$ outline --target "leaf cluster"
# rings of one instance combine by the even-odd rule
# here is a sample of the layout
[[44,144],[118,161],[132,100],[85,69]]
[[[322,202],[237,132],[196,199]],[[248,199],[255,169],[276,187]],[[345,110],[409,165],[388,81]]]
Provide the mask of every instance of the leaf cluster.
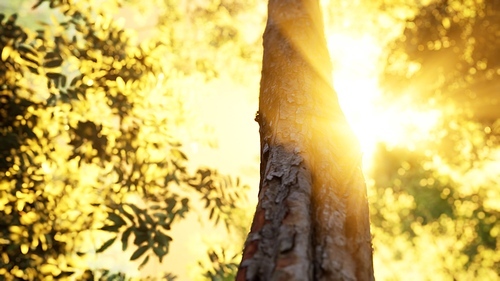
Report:
[[204,271],[203,276],[209,280],[216,281],[229,281],[235,279],[238,266],[239,265],[238,254],[230,256],[225,252],[227,251],[223,249],[219,252],[213,249],[210,249],[207,254],[210,261],[210,267],[208,268],[200,261],[197,262]]
[[472,1],[440,0],[422,8],[415,17],[407,20],[406,27],[402,36],[398,38],[392,43],[385,70],[381,77],[382,84],[388,96],[397,97],[403,94],[410,94],[417,105],[439,107],[444,104],[463,114],[472,114],[475,120],[489,122],[498,118],[498,111],[494,102],[495,97],[493,89],[497,86],[498,78],[500,74],[500,57],[495,47],[500,43],[498,35],[500,28],[498,21],[500,14],[500,9],[496,0],[481,1]]
[[[479,277],[478,262],[487,258],[479,249],[495,251],[500,243],[500,237],[496,231],[500,217],[500,210],[486,203],[490,198],[489,186],[483,186],[470,190],[467,182],[455,180],[451,175],[445,173],[441,170],[442,164],[433,163],[431,159],[423,153],[418,151],[411,151],[403,147],[389,149],[382,145],[378,148],[375,162],[379,163],[373,172],[374,186],[374,196],[378,199],[371,204],[371,221],[374,227],[392,236],[400,236],[407,237],[417,248],[418,237],[422,235],[422,229],[432,232],[432,235],[441,235],[452,239],[462,246],[454,248],[459,253],[454,257],[459,261],[459,255],[463,254],[467,257],[462,270],[465,272],[470,271],[471,276]],[[489,256],[497,269],[500,264],[500,260]],[[464,274],[454,269],[449,273],[453,276]],[[471,236],[463,236],[470,231],[476,234]]]
[[[245,187],[212,169],[202,168],[192,172],[187,169],[188,160],[179,139],[175,137],[175,121],[179,99],[170,83],[178,73],[170,52],[176,47],[154,39],[135,46],[126,31],[115,23],[109,15],[97,13],[83,2],[74,4],[70,1],[40,0],[35,4],[35,8],[47,7],[54,16],[51,24],[45,24],[37,31],[16,25],[16,15],[7,17],[0,15],[0,168],[0,274],[9,280],[19,278],[31,280],[53,277],[60,278],[71,275],[79,269],[72,252],[83,258],[88,254],[105,252],[117,239],[122,245],[122,251],[132,249],[131,260],[142,259],[141,267],[153,256],[161,262],[168,253],[172,239],[170,231],[175,221],[181,220],[190,209],[190,197],[200,194],[215,224],[222,220],[229,229],[231,212],[242,200]],[[104,232],[111,233],[113,237],[95,250],[85,248],[84,237],[89,231],[93,233]]]

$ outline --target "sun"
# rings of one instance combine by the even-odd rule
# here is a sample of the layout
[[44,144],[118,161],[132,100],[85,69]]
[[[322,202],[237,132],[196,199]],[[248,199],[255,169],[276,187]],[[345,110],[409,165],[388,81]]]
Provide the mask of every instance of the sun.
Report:
[[438,111],[418,111],[403,100],[393,101],[385,99],[379,86],[378,78],[382,70],[382,66],[379,61],[384,46],[376,38],[369,35],[355,36],[348,34],[337,33],[328,37],[328,43],[334,67],[333,78],[333,84],[338,96],[341,107],[349,123],[359,140],[362,150],[365,170],[371,170],[373,157],[378,143],[384,143],[389,146],[404,145],[411,149],[414,144],[418,142],[419,136],[425,136],[433,129],[439,120],[440,115]]

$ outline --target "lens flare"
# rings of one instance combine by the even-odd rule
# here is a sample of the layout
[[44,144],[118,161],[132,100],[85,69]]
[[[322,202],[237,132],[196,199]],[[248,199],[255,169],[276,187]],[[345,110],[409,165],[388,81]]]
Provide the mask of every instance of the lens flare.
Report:
[[405,144],[409,149],[415,149],[428,133],[437,123],[441,115],[438,110],[421,111],[414,109],[409,101],[401,100],[393,101],[385,99],[378,83],[378,77],[383,68],[380,59],[384,46],[376,38],[366,35],[357,37],[349,34],[336,33],[328,37],[329,46],[334,64],[333,83],[338,96],[342,109],[358,138],[362,148],[364,157],[364,170],[370,170],[374,152],[378,143],[383,143],[389,146]]

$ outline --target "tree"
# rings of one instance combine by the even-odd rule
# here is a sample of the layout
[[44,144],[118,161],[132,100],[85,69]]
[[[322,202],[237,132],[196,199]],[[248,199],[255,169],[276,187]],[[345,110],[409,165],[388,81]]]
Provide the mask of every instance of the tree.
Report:
[[[168,253],[173,238],[170,233],[173,226],[189,212],[192,198],[199,198],[214,224],[223,223],[230,229],[233,214],[244,189],[240,181],[220,174],[215,169],[200,167],[191,172],[180,138],[176,136],[176,129],[181,120],[182,101],[170,83],[185,73],[178,69],[172,56],[178,46],[154,38],[139,45],[134,44],[129,34],[107,14],[95,10],[88,1],[35,1],[35,8],[49,10],[54,19],[37,30],[19,26],[16,14],[9,17],[0,14],[0,163],[0,273],[7,280],[21,279],[32,280],[71,277],[85,279],[94,274],[112,279],[114,275],[102,267],[92,272],[78,264],[79,258],[106,251],[114,242],[120,242],[123,250],[132,249],[130,259],[146,264],[152,258],[163,259]],[[218,259],[219,267],[214,275],[227,274],[226,260]],[[90,237],[102,237],[90,246],[84,241]]]
[[[415,103],[430,107],[438,107],[444,102],[459,114],[468,114],[475,120],[486,123],[492,123],[499,117],[497,107],[496,96],[492,90],[498,87],[498,80],[500,64],[500,60],[496,47],[499,43],[498,33],[500,29],[498,22],[500,14],[499,2],[494,0],[461,2],[453,0],[440,0],[422,8],[416,16],[408,20],[403,35],[393,42],[386,69],[382,77],[382,83],[389,93],[396,96],[404,93],[413,98]],[[409,88],[416,88],[420,91],[410,91]],[[405,67],[400,66],[406,61]]]
[[301,0],[285,1],[270,0],[268,6],[268,19],[263,38],[264,51],[258,114],[256,120],[260,126],[261,150],[261,177],[259,189],[259,201],[236,280],[373,280],[372,252],[368,208],[365,185],[360,166],[361,155],[353,134],[346,122],[335,95],[331,81],[331,65],[324,37],[322,19],[318,1]]
[[[376,201],[372,207],[379,212],[372,212],[373,231],[380,243],[395,241],[395,237],[405,237],[407,244],[416,250],[388,249],[397,260],[418,263],[426,269],[418,279],[494,280],[498,278],[500,266],[498,221],[500,217],[498,184],[499,174],[487,171],[498,169],[500,132],[499,113],[496,99],[500,72],[500,59],[497,49],[498,41],[500,8],[498,1],[467,1],[441,0],[422,7],[414,17],[408,19],[403,34],[392,43],[381,81],[387,97],[393,100],[400,98],[410,99],[413,107],[440,111],[440,119],[435,129],[425,136],[415,150],[401,146],[389,148],[381,146],[375,160],[378,164],[373,173]],[[404,277],[393,270],[387,278],[399,279]],[[438,258],[426,264],[430,251]],[[426,248],[425,253],[420,253],[422,247]]]

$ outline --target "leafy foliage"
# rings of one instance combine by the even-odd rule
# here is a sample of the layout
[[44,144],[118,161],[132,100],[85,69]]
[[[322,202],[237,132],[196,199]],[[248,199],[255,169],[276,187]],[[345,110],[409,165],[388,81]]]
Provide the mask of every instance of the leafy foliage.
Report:
[[[499,265],[498,255],[494,254],[497,250],[499,241],[498,234],[498,221],[500,213],[496,205],[488,201],[493,200],[490,186],[486,185],[471,189],[468,182],[458,182],[454,180],[453,176],[442,171],[443,167],[419,152],[412,152],[405,148],[396,148],[388,149],[382,145],[378,150],[376,161],[381,164],[373,172],[375,195],[379,199],[372,203],[372,221],[375,235],[394,237],[407,237],[413,246],[417,249],[428,247],[420,242],[426,232],[438,239],[442,237],[453,242],[448,246],[441,245],[445,250],[436,254],[454,259],[453,263],[436,264],[445,276],[452,277],[458,280],[473,278],[489,278],[495,274]],[[493,263],[491,269],[486,270],[480,265],[486,261]],[[392,250],[396,253],[404,250],[398,247]],[[410,255],[411,251],[405,254]]]
[[[498,206],[498,173],[488,172],[498,168],[499,153],[499,113],[495,99],[500,71],[500,58],[494,46],[498,45],[498,36],[491,36],[500,32],[498,1],[462,1],[445,0],[433,2],[419,11],[414,18],[408,19],[403,35],[392,44],[382,81],[386,96],[395,99],[404,97],[412,100],[417,107],[438,109],[442,112],[442,118],[436,128],[426,137],[427,141],[420,150],[413,151],[403,146],[394,148],[380,147],[375,162],[378,166],[373,173],[376,197],[381,199],[373,203],[373,220],[380,237],[396,235],[407,238],[415,249],[425,247],[428,255],[430,250],[428,239],[434,239],[432,247],[441,262],[430,266],[444,278],[459,280],[481,279],[494,280],[500,271],[500,257],[497,253],[500,246],[499,226],[500,210]],[[408,259],[410,254],[395,250],[394,255],[398,261]],[[439,278],[427,272],[426,278]],[[389,278],[397,278],[395,273]]]
[[234,255],[231,257],[227,255],[225,250],[223,248],[219,253],[212,249],[207,252],[211,264],[208,269],[202,262],[198,262],[200,266],[205,269],[203,276],[210,280],[217,281],[227,281],[234,280],[236,276],[237,269],[239,264],[237,259],[239,254]]
[[500,43],[497,35],[500,31],[500,25],[497,20],[500,15],[500,9],[497,0],[463,2],[452,0],[441,0],[421,9],[417,15],[408,21],[403,35],[393,43],[392,51],[388,58],[388,63],[383,76],[383,84],[389,92],[396,96],[403,93],[413,96],[416,103],[434,107],[445,103],[461,114],[472,114],[477,121],[490,121],[498,118],[494,92],[500,72],[500,57],[495,47]]
[[[200,193],[216,225],[222,219],[229,229],[232,210],[237,207],[245,187],[209,168],[201,168],[194,172],[187,169],[188,158],[183,151],[180,139],[175,137],[181,101],[171,83],[179,73],[170,55],[175,46],[153,39],[138,46],[132,43],[130,35],[108,15],[98,14],[84,2],[73,4],[68,1],[40,0],[33,7],[43,8],[46,2],[54,16],[53,22],[35,31],[16,25],[16,14],[9,17],[0,14],[0,117],[0,273],[9,280],[17,278],[33,280],[48,277],[62,278],[80,270],[74,254],[83,255],[103,252],[117,241],[121,242],[123,251],[132,248],[131,260],[141,260],[141,267],[153,256],[161,261],[169,252],[169,246],[173,239],[169,234],[174,222],[182,219],[190,209],[190,196]],[[95,235],[100,231],[111,233],[112,237],[96,249],[90,249],[83,243],[85,235]]]

